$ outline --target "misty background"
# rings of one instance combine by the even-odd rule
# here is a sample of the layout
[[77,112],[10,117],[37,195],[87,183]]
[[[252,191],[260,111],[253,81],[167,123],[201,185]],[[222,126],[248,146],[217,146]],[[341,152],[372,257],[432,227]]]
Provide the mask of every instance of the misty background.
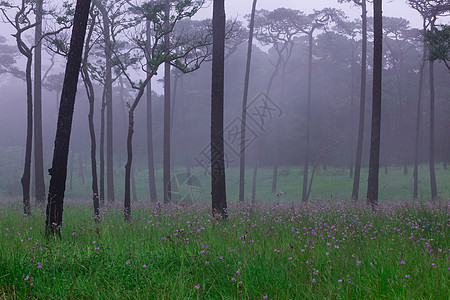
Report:
[[[319,174],[333,176],[351,184],[350,170],[353,166],[358,123],[359,59],[361,49],[346,36],[334,30],[315,33],[312,90],[312,164]],[[251,175],[258,151],[262,178],[258,183],[258,188],[270,190],[272,166],[279,157],[279,185],[277,191],[289,191],[284,198],[298,201],[301,195],[301,171],[304,154],[308,46],[305,37],[296,39],[292,54],[283,76],[276,76],[268,93],[274,114],[266,117],[262,126],[257,115],[249,118],[247,158],[246,201],[250,199]],[[397,41],[390,38],[384,48],[383,99],[381,155],[380,161],[385,173],[394,172],[407,178],[410,183],[397,186],[409,196],[412,189],[412,167],[414,156],[415,122],[418,88],[418,71],[421,60],[421,42],[417,39]],[[202,199],[209,199],[208,166],[201,162],[207,159],[205,152],[210,140],[211,64],[207,61],[196,72],[185,74],[172,70],[172,148],[171,157],[173,174],[183,174],[189,165],[200,182]],[[0,196],[5,197],[21,196],[20,180],[25,149],[26,91],[25,81],[4,73],[0,77]],[[241,114],[247,43],[243,40],[225,62],[225,129],[227,180],[230,201],[237,201],[239,157],[236,146],[236,123]],[[70,149],[66,196],[70,198],[88,198],[90,194],[90,144],[87,117],[89,108],[85,90],[80,81],[75,107]],[[126,156],[127,112],[134,93],[124,80],[117,80],[113,87],[114,172],[117,199],[123,199],[123,177]],[[445,169],[450,159],[450,90],[448,71],[442,63],[435,63],[436,105],[436,160],[438,169]],[[65,61],[55,55],[54,64],[47,75],[48,84],[43,90],[43,117],[44,171],[51,166],[58,108]],[[265,93],[278,56],[271,45],[263,46],[254,40],[249,96],[251,108],[259,108],[261,92]],[[145,103],[141,103],[135,117],[134,156],[133,164],[136,200],[148,201],[147,172],[147,153]],[[162,192],[163,128],[163,84],[159,75],[153,79],[153,116],[154,150],[158,195]],[[307,13],[326,7],[343,9],[349,20],[358,20],[361,9],[347,3],[341,4],[331,0],[309,1],[260,0],[256,9],[274,10],[279,7],[302,10]],[[384,16],[406,18],[412,28],[421,28],[421,16],[403,1],[385,1]],[[425,76],[421,134],[420,163],[425,164],[428,160],[429,93],[427,77]],[[372,39],[369,35],[368,76],[363,168],[367,167],[370,135]],[[227,17],[239,19],[247,28],[247,16],[250,12],[251,1],[228,0],[226,4]],[[9,25],[1,22],[2,46],[14,46]],[[329,200],[331,195],[313,184],[311,196],[314,200]],[[101,103],[96,101],[95,133],[99,136]],[[211,6],[203,9],[194,17],[198,20],[211,18]],[[50,68],[52,55],[43,51],[43,73]],[[272,192],[258,193],[258,200],[276,200]],[[18,69],[24,69],[24,60],[17,54],[15,63]],[[348,194],[334,195],[342,200],[348,199],[352,193],[349,189]],[[381,185],[381,198],[390,196]],[[438,178],[438,183],[448,182],[449,176]],[[402,70],[398,68],[398,55],[402,56]],[[101,95],[103,88],[96,86],[96,95]],[[428,197],[428,190],[423,189],[421,195]],[[45,176],[47,188],[49,176],[46,171]],[[365,182],[367,178],[363,174],[360,181]],[[334,188],[331,181],[326,190]],[[355,62],[352,68],[352,48]]]

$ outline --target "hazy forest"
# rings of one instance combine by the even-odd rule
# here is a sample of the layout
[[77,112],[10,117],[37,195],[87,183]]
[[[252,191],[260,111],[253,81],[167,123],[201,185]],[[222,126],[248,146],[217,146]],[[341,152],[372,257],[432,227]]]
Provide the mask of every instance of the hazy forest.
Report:
[[[0,299],[179,299],[369,299],[388,298],[411,299],[447,299],[450,294],[450,244],[447,238],[450,222],[450,0],[323,0],[299,5],[295,0],[260,1],[210,0],[80,0],[74,1],[0,0]],[[401,2],[404,11],[392,11],[388,5]],[[238,16],[230,16],[227,10],[240,11]]]

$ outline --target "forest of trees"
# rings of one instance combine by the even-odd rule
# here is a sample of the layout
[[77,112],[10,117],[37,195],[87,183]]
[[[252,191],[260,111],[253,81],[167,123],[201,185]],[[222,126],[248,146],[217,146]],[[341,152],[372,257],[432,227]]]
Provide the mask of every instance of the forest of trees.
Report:
[[[145,168],[148,182],[145,201],[171,201],[171,179],[175,169],[184,169],[189,176],[195,169],[210,174],[213,214],[226,219],[227,201],[257,201],[258,168],[272,168],[272,192],[276,193],[281,168],[285,166],[302,167],[298,182],[300,201],[308,201],[316,170],[320,168],[335,168],[346,171],[353,180],[353,190],[348,191],[350,200],[366,199],[374,206],[378,201],[378,171],[388,172],[392,168],[401,168],[406,176],[414,176],[414,188],[410,198],[418,198],[418,165],[429,164],[430,199],[438,199],[439,187],[436,183],[435,164],[441,164],[447,170],[450,156],[449,26],[442,17],[450,12],[449,1],[408,0],[409,7],[419,12],[423,20],[423,28],[413,28],[407,19],[382,16],[382,1],[346,0],[362,12],[361,19],[351,20],[338,8],[322,8],[311,13],[285,8],[270,11],[258,9],[257,0],[249,1],[247,22],[225,18],[224,1],[213,1],[213,19],[198,21],[194,15],[210,2],[205,0],[123,1],[95,0],[77,1],[77,5],[22,0],[0,2],[2,21],[13,33],[13,39],[0,36],[0,71],[2,96],[0,118],[0,196],[22,196],[26,215],[31,213],[31,198],[42,206],[49,181],[47,230],[54,232],[62,223],[62,206],[65,188],[71,190],[74,165],[83,181],[88,167],[95,216],[106,202],[124,201],[124,218],[129,219],[131,212],[131,200],[136,198],[134,171]],[[239,199],[226,199],[226,169],[239,168]],[[159,71],[163,74],[164,91],[162,96],[151,90]],[[361,168],[369,168],[369,190],[360,191]],[[253,176],[252,191],[244,191],[246,174]],[[118,194],[114,186],[124,186],[124,194]],[[163,194],[156,192],[160,180]],[[373,9],[373,17],[367,17],[367,10]],[[123,174],[124,181],[118,181],[117,173]]]

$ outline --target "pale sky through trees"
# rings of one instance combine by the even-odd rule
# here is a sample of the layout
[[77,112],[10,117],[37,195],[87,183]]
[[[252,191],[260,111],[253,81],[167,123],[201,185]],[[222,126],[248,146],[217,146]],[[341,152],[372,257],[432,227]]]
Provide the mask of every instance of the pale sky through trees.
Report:
[[[339,4],[337,0],[258,0],[257,9],[273,10],[279,7],[284,7],[299,10],[306,12],[311,12],[315,9],[319,10],[326,7],[332,7],[342,9],[350,19],[356,19],[360,17],[360,8],[348,3]],[[394,17],[400,17],[410,20],[412,27],[419,27],[422,25],[420,15],[406,4],[406,1],[402,0],[388,0],[383,3],[383,10],[384,15]],[[250,12],[252,0],[225,0],[227,18],[237,17],[240,19]],[[204,10],[199,14],[200,18],[211,18],[210,7],[208,10]],[[372,16],[372,8],[370,3],[368,6],[368,15]]]

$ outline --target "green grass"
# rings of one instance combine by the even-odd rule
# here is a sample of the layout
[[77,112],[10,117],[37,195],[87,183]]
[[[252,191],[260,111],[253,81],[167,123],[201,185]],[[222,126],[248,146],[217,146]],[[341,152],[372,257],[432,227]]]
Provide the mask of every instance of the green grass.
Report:
[[34,207],[32,216],[23,216],[19,205],[7,201],[0,205],[0,299],[256,299],[322,299],[447,299],[450,294],[450,244],[448,239],[450,210],[449,202],[424,203],[420,202],[384,202],[375,214],[363,204],[339,203],[317,203],[303,206],[282,204],[230,205],[228,221],[217,221],[210,216],[208,205],[186,207],[151,205],[136,202],[133,207],[133,220],[127,224],[123,221],[120,207],[102,210],[102,223],[93,222],[91,207],[87,201],[81,204],[74,201],[66,203],[61,239],[44,237],[44,212]]
[[[353,179],[348,176],[348,169],[340,169],[330,168],[326,170],[318,168],[315,175],[310,197],[310,201],[342,201],[351,199]],[[410,172],[406,175],[402,174],[404,169],[391,167],[388,174],[384,174],[384,169],[380,170],[379,200],[404,200],[412,198],[413,186],[412,167],[409,168]],[[290,202],[297,202],[301,198],[303,169],[294,167],[281,167],[279,170],[277,192],[284,191],[283,200]],[[275,194],[271,192],[272,180],[272,168],[263,168],[258,171],[258,180],[256,197],[258,202],[273,202],[278,200]],[[80,178],[74,174],[72,190],[67,189],[66,197],[76,199],[87,199],[91,193],[90,186],[90,178],[86,175],[85,184],[81,183]],[[441,199],[450,199],[450,169],[445,170],[442,165],[436,165],[436,173],[438,192]],[[147,169],[137,167],[135,175],[138,201],[149,201]],[[239,168],[230,168],[226,170],[227,182],[227,193],[229,201],[237,201],[239,190]],[[431,199],[428,165],[421,165],[419,171],[419,197],[425,201]],[[209,201],[210,193],[210,175],[197,167],[192,173],[201,181],[202,193],[199,198],[200,201]],[[115,168],[115,190],[116,198],[121,202],[124,194],[123,173],[121,169]],[[246,169],[246,176],[245,197],[246,201],[251,201],[251,188],[253,169]],[[367,169],[362,169],[360,184],[360,198],[365,199],[367,188]],[[160,200],[162,200],[162,170],[156,170],[156,177],[157,193]],[[185,173],[185,169],[174,169],[171,176]]]

